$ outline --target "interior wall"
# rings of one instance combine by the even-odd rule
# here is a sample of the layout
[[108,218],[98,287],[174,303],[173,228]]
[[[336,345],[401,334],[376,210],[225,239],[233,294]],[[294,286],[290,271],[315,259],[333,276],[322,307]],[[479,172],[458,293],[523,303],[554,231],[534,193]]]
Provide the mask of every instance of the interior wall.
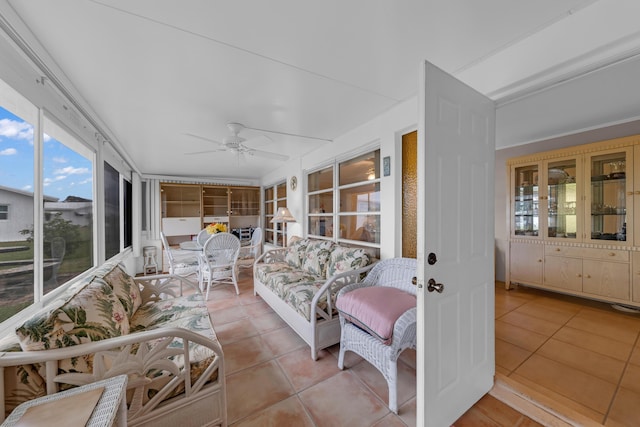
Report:
[[545,140],[503,149],[496,150],[495,169],[495,208],[496,280],[505,281],[505,253],[508,248],[509,227],[508,180],[508,174],[506,163],[509,158],[545,151],[584,144],[636,134],[640,134],[640,120],[629,122]]

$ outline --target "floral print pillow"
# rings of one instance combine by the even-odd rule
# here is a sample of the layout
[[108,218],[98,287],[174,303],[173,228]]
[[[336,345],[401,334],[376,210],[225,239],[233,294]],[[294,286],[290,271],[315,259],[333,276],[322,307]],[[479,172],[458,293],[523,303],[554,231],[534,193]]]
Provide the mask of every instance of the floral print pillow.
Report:
[[338,274],[358,269],[367,266],[370,261],[369,256],[363,248],[353,248],[338,246],[336,246],[331,253],[326,272],[326,278],[330,278]]
[[129,320],[125,309],[111,287],[102,280],[94,278],[86,287],[61,306],[39,312],[16,329],[16,333],[20,341],[20,346],[24,351],[41,350],[66,347],[83,343],[105,339],[129,333]]
[[121,266],[116,264],[108,273],[103,276],[96,275],[103,278],[109,284],[125,309],[129,318],[134,314],[141,304],[141,294],[140,289],[131,276],[124,271]]
[[317,277],[325,277],[325,269],[332,249],[335,244],[331,241],[319,240],[310,242],[307,246],[303,260],[302,269],[306,272]]
[[298,239],[293,242],[286,250],[285,261],[290,265],[295,268],[301,268],[304,256],[307,246],[310,242],[306,239]]

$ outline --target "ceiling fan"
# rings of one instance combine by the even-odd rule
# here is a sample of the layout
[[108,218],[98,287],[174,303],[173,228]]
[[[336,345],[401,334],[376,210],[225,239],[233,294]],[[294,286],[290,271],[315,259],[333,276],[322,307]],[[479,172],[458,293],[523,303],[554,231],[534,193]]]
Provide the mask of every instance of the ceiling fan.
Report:
[[217,149],[187,153],[185,154],[200,154],[214,152],[228,151],[243,155],[257,156],[274,160],[285,161],[289,159],[289,156],[272,152],[255,149],[248,146],[244,143],[250,143],[257,139],[269,139],[265,136],[262,136],[248,140],[240,136],[239,133],[247,127],[239,123],[232,123],[234,122],[226,124],[231,134],[223,138],[221,142],[193,134],[187,133],[189,136],[215,144],[219,146]]

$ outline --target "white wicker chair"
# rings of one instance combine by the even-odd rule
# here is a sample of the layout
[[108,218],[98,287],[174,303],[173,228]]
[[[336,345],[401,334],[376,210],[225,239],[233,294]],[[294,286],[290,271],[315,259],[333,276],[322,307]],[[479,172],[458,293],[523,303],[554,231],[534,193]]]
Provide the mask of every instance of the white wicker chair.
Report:
[[163,246],[166,253],[169,264],[169,273],[185,277],[198,272],[199,268],[198,253],[191,251],[174,251],[169,245],[165,234],[161,230],[160,234]]
[[252,268],[255,261],[262,253],[262,229],[259,227],[255,228],[251,237],[250,245],[241,247],[239,255],[237,264],[239,269],[245,269]]
[[203,228],[197,235],[196,240],[198,244],[203,248],[205,243],[211,236],[212,235],[207,232],[206,228]]
[[200,266],[199,277],[200,287],[203,291],[206,284],[206,291],[205,300],[208,300],[210,287],[222,284],[233,284],[238,295],[239,291],[237,280],[237,262],[240,246],[240,240],[232,234],[221,232],[213,235],[205,242],[200,258]]
[[[381,372],[388,384],[389,394],[389,409],[398,414],[397,395],[397,360],[402,352],[408,348],[416,349],[416,308],[411,308],[398,318],[394,326],[392,341],[390,345],[385,345],[378,339],[348,321],[340,313],[341,333],[341,340],[338,364],[339,369],[344,369],[344,356],[346,351],[353,351],[365,359]],[[339,292],[337,298],[355,289],[370,286],[380,286],[393,287],[415,295],[417,291],[416,286],[412,284],[412,278],[416,276],[417,263],[416,259],[400,258],[381,260],[373,267],[362,282],[348,285]]]

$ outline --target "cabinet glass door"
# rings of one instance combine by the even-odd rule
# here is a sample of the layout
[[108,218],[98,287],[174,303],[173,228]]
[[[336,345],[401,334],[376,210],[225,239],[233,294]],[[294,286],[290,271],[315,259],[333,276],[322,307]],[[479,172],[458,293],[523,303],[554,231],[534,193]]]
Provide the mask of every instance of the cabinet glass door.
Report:
[[539,194],[538,179],[539,169],[537,164],[514,168],[514,183],[515,187],[513,205],[513,233],[517,236],[539,236]]
[[626,167],[629,151],[616,152],[590,157],[590,218],[591,222],[590,239],[595,240],[614,240],[620,242],[626,242],[626,192],[627,188]]
[[550,238],[573,239],[577,239],[579,235],[578,206],[578,198],[576,181],[577,171],[577,160],[574,158],[571,159],[555,161],[546,163],[547,191],[547,236]]

